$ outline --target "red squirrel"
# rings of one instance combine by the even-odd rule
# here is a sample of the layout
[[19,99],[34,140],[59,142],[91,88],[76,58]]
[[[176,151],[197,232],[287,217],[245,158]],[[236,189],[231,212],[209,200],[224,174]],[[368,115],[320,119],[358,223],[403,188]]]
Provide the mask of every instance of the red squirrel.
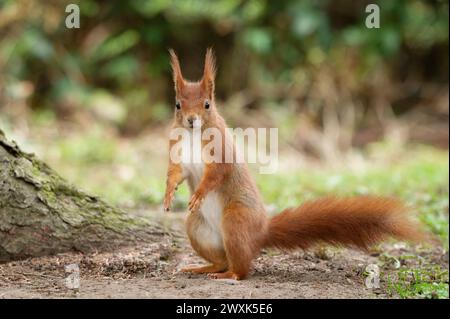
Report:
[[[187,234],[194,250],[211,264],[200,267],[191,267],[180,269],[184,272],[207,273],[209,278],[243,280],[250,271],[252,260],[258,256],[262,248],[273,247],[283,249],[306,249],[316,244],[320,243],[357,248],[364,250],[388,237],[409,240],[417,239],[419,235],[417,224],[408,218],[407,209],[399,200],[372,196],[361,196],[346,198],[326,198],[307,202],[296,208],[289,208],[272,217],[267,215],[263,201],[245,163],[213,162],[190,163],[176,162],[169,158],[165,196],[163,205],[164,211],[169,211],[177,186],[187,179],[192,196],[188,205],[189,211],[186,221]],[[215,81],[216,69],[215,60],[212,50],[208,49],[206,53],[203,76],[199,82],[190,82],[184,79],[178,58],[173,50],[169,50],[171,59],[176,100],[173,128],[193,129],[195,121],[200,120],[202,131],[207,128],[217,128],[225,137],[227,125],[218,112],[215,101]],[[233,152],[235,147],[233,143],[223,143],[223,149]],[[176,141],[171,139],[168,146],[172,147]]]

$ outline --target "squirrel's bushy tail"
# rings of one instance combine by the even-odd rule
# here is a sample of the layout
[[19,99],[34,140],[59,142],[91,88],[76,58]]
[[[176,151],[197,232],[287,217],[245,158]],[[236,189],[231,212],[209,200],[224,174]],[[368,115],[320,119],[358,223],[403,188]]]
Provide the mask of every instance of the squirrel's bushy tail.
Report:
[[346,198],[326,198],[307,202],[297,208],[288,208],[270,219],[267,238],[264,246],[284,249],[307,248],[318,243],[325,243],[338,246],[346,246],[367,250],[370,246],[390,237],[407,240],[417,240],[423,237],[419,230],[418,224],[411,220],[404,205],[398,200],[388,198],[365,196]]

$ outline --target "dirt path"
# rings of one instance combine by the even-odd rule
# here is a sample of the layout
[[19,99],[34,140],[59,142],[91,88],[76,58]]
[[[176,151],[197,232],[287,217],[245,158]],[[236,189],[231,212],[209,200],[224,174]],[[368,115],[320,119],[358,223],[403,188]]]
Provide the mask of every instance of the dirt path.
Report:
[[[0,265],[0,298],[386,298],[390,297],[386,292],[386,283],[382,279],[381,288],[375,290],[366,288],[363,273],[366,266],[371,263],[379,263],[381,255],[375,251],[370,255],[348,250],[317,250],[313,252],[297,252],[286,254],[275,251],[266,251],[256,260],[251,277],[246,281],[211,280],[202,275],[192,275],[178,272],[180,267],[190,264],[201,264],[202,260],[195,255],[183,235],[161,238],[160,242],[122,249],[113,253],[85,254],[70,253],[49,257],[33,258]],[[70,264],[78,264],[81,274],[79,291],[68,289],[65,280],[66,275],[64,267]],[[170,225],[175,234],[182,234],[182,214],[176,214],[171,217],[159,217],[161,222]],[[383,250],[394,256],[407,252],[414,253],[406,245],[384,245]],[[437,252],[427,252],[427,258],[434,258],[436,263],[448,266],[448,261]]]

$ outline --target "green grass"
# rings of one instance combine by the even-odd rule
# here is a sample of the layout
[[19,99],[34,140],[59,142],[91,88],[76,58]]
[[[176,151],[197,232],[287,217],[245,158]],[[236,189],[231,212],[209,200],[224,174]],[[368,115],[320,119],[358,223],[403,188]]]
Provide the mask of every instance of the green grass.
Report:
[[387,253],[382,253],[378,259],[378,264],[381,268],[380,279],[385,282],[387,294],[393,297],[397,297],[405,299],[410,298],[424,298],[428,299],[449,298],[449,288],[448,284],[449,276],[449,270],[432,261],[436,256],[436,251],[420,249],[423,251],[403,253],[398,256],[394,256]]
[[417,298],[436,299],[449,298],[448,269],[443,269],[439,266],[426,266],[428,267],[408,268],[403,268],[396,273],[396,278],[387,277],[387,292],[392,296],[396,294],[401,298]]

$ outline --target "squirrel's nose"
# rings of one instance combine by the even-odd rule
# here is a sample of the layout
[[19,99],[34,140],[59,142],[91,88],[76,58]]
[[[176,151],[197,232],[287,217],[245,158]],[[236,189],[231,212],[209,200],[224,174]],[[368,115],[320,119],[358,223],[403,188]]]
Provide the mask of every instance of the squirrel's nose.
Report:
[[194,123],[195,117],[193,116],[189,116],[187,120],[190,125],[192,125]]

